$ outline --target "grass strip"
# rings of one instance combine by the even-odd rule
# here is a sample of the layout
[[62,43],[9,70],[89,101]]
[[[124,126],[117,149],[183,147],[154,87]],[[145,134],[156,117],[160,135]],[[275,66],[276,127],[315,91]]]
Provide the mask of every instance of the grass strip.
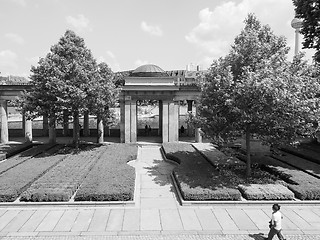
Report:
[[75,201],[126,201],[133,200],[135,181],[135,169],[127,164],[128,161],[136,159],[138,147],[134,144],[113,144],[111,145],[103,146],[104,152],[90,172],[78,190],[75,196]]
[[317,164],[320,164],[320,144],[301,144],[301,145],[297,147],[294,147],[288,146],[280,149],[288,153],[295,155],[313,162]]
[[294,167],[301,170],[319,179],[320,179],[320,165],[297,156],[287,153],[282,152],[284,153],[280,155],[273,155],[273,157]]
[[36,145],[38,146],[33,146],[33,147],[25,151],[21,152],[14,156],[5,160],[0,162],[0,174],[1,174],[18,165],[32,158],[53,147],[52,145]]
[[94,164],[101,154],[101,150],[98,146],[92,145],[84,145],[80,147],[81,151],[76,151],[71,154],[68,154],[67,157],[44,175],[33,183],[26,191],[22,193],[20,201],[45,202],[60,201],[69,201],[88,173]]
[[62,146],[57,145],[57,146],[51,149],[47,152],[41,154],[12,168],[0,175],[0,202],[9,202],[13,201],[36,180],[44,174],[58,163],[64,159],[66,155],[65,155],[64,151],[59,151]]

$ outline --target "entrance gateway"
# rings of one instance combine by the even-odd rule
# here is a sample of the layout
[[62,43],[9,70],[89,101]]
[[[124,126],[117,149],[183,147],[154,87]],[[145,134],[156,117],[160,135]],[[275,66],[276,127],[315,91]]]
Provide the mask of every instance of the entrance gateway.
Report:
[[[192,104],[196,102],[200,95],[200,91],[196,84],[197,78],[194,76],[188,77],[184,75],[185,71],[176,71],[166,72],[158,66],[150,64],[143,65],[134,70],[129,76],[125,78],[125,84],[120,94],[120,141],[123,143],[133,143],[137,142],[137,101],[153,99],[158,101],[159,105],[159,132],[162,137],[162,142],[175,142],[179,141],[179,111],[180,101],[187,101],[188,105],[188,111],[192,111]],[[196,141],[200,141],[199,129],[195,129],[195,135]]]

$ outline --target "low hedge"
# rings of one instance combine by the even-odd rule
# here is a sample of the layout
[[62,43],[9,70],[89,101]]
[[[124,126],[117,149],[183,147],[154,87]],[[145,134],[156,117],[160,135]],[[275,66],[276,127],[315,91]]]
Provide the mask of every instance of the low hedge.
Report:
[[61,162],[32,184],[20,197],[20,201],[44,202],[61,201],[69,201],[88,173],[96,161],[102,153],[100,149],[94,145],[80,145],[80,151],[76,151],[69,155]]
[[239,185],[238,187],[243,196],[248,200],[293,200],[294,198],[294,193],[292,192],[286,187],[280,184],[250,184],[248,185]]
[[163,146],[163,150],[167,158],[178,162],[181,164],[174,169],[174,176],[180,189],[182,196],[185,200],[241,200],[241,196],[240,191],[230,185],[227,179],[222,179],[220,173],[197,151],[189,144],[173,143],[165,143]]
[[60,150],[61,146],[58,145],[47,152],[43,153],[24,162],[12,168],[0,175],[0,202],[11,202],[18,198],[18,196],[32,184],[36,180],[40,177],[47,171],[53,167],[65,158],[65,153],[61,154]]
[[135,181],[135,169],[127,164],[128,161],[133,160],[137,158],[137,145],[133,144],[111,144],[113,145],[103,146],[104,152],[90,172],[78,190],[75,196],[75,201],[126,201],[133,200]]
[[296,197],[302,200],[319,200],[320,198],[320,184],[315,185],[313,184],[308,185],[304,184],[300,184],[302,185],[289,185],[288,188],[294,193]]

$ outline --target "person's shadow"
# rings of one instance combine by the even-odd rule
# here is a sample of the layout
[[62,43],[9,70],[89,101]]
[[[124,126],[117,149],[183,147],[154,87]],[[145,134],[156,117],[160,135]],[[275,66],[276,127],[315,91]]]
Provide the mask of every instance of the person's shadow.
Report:
[[256,234],[249,234],[249,237],[253,238],[255,240],[264,240],[265,238],[263,233],[260,233]]

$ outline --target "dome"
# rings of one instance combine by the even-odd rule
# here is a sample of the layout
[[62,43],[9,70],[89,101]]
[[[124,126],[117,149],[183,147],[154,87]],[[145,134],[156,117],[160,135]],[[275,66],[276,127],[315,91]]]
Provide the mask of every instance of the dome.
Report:
[[140,66],[133,71],[132,72],[130,76],[135,77],[168,77],[169,75],[162,69],[159,66],[151,64],[148,64]]

